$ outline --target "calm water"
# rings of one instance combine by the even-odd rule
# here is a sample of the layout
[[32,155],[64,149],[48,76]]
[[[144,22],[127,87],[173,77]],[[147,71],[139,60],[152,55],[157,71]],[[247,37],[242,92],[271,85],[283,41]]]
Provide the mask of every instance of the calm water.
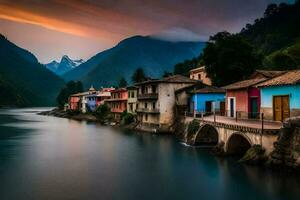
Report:
[[300,176],[274,173],[254,167],[246,167],[237,163],[232,159],[219,159],[210,155],[205,149],[186,147],[171,137],[120,131],[94,124],[52,117],[40,116],[35,113],[39,109],[18,109],[14,110],[0,110],[0,200],[27,200],[88,199],[101,199],[105,200],[114,199],[137,200],[154,199],[264,199],[300,199]]

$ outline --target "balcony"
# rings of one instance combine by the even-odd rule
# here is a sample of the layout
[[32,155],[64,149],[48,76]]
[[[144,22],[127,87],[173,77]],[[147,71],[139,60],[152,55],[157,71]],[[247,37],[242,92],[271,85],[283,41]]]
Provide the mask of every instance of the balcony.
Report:
[[146,93],[142,94],[139,94],[138,96],[138,100],[143,100],[146,99],[144,100],[151,99],[158,99],[158,93]]
[[160,114],[159,109],[155,109],[143,108],[139,108],[135,111],[138,113],[146,113],[159,114],[159,112]]

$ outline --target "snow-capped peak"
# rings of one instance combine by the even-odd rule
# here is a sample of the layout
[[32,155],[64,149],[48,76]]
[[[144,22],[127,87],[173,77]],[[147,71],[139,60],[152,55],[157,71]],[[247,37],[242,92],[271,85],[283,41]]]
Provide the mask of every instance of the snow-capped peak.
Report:
[[55,62],[55,60],[47,64],[45,64],[46,68],[50,70],[56,74],[58,75],[62,75],[67,72],[75,68],[86,61],[82,59],[73,60],[66,55],[63,55],[61,59],[59,64],[56,60]]

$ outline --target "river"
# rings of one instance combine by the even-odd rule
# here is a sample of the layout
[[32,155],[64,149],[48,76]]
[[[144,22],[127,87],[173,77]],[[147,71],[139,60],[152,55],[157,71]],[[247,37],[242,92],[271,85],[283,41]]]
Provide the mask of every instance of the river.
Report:
[[114,199],[131,200],[136,199],[140,200],[169,199],[200,199],[204,200],[225,199],[254,199],[258,200],[279,199],[289,200],[300,199],[300,176],[283,172],[275,172],[257,167],[247,166],[238,163],[232,158],[217,158],[211,155],[207,149],[187,147],[171,136],[161,136],[145,133],[136,133],[129,131],[118,130],[93,123],[83,122],[60,118],[36,115],[37,111],[46,110],[41,108],[30,108],[26,109],[7,109],[0,110],[0,200],[51,200],[84,199],[88,200],[99,199],[107,200]]

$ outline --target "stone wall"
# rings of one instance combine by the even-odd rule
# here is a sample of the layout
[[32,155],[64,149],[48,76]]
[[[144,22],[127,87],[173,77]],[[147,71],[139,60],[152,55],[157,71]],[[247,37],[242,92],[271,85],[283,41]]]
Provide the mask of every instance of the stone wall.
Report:
[[284,122],[283,127],[280,131],[280,135],[278,139],[274,144],[275,149],[274,150],[271,154],[269,159],[268,164],[273,167],[277,167],[281,169],[282,167],[286,167],[295,169],[300,170],[300,117],[296,118],[293,118],[289,119]]

